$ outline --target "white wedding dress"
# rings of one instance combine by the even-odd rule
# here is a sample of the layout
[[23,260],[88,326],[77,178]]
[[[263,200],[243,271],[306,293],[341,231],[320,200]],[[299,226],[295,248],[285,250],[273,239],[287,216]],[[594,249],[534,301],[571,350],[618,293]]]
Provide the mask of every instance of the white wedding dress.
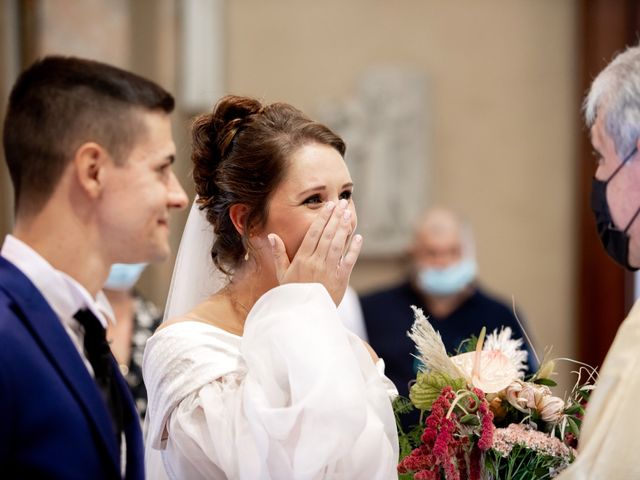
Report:
[[172,479],[345,479],[397,479],[398,442],[390,398],[395,392],[393,385],[383,374],[384,364],[375,365],[360,339],[341,324],[333,301],[321,284],[289,284],[275,288],[261,297],[249,313],[242,338],[198,320],[175,323],[159,331],[148,341],[143,364],[144,377],[149,396],[147,449],[156,449],[148,454],[148,477],[153,480],[165,474]]

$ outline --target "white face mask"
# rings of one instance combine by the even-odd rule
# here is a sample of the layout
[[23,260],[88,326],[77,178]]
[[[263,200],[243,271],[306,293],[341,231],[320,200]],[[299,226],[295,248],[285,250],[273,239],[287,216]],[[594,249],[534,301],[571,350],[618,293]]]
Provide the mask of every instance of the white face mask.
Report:
[[135,285],[143,271],[147,265],[146,263],[142,263],[138,264],[112,264],[108,278],[103,287],[104,288],[110,290],[126,291],[130,289]]
[[477,267],[474,259],[464,259],[443,269],[430,268],[429,267],[419,270],[417,276],[417,282],[419,287],[423,292],[434,295],[452,295],[460,292],[475,279],[477,271]]

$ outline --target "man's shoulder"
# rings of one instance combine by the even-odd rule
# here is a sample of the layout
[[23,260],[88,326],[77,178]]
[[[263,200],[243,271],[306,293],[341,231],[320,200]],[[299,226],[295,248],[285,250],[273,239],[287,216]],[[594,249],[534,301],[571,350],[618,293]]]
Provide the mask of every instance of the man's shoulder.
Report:
[[35,287],[25,274],[15,265],[4,257],[0,256],[0,293],[4,292],[6,296],[17,288],[24,288]]
[[20,343],[16,338],[21,337],[31,337],[30,330],[25,319],[30,315],[36,317],[44,312],[55,315],[48,305],[45,299],[29,279],[19,269],[6,259],[0,256],[0,335],[3,345],[10,350]]
[[522,327],[523,317],[514,306],[510,306],[504,301],[478,288],[472,299],[472,305],[474,310],[479,314],[483,321],[484,326],[490,331],[497,328],[504,327],[510,327],[516,336],[523,336]]
[[410,283],[407,281],[391,287],[373,292],[367,295],[361,296],[361,303],[363,314],[368,330],[378,323],[387,324],[389,318],[394,318],[399,322],[405,322],[409,325],[413,320],[414,315],[410,305],[415,305],[419,307],[423,307],[422,302],[412,288]]
[[12,286],[7,276],[2,274],[8,272],[1,272],[3,266],[0,261],[0,335],[6,332],[7,329],[15,328],[18,317],[18,307],[11,288]]
[[363,308],[372,307],[400,302],[404,303],[411,302],[415,294],[413,291],[409,282],[407,281],[386,288],[375,290],[361,296],[361,301]]
[[29,331],[21,317],[21,309],[18,307],[13,298],[9,297],[1,288],[0,291],[0,348],[4,353],[24,348],[24,338],[31,338]]
[[513,316],[514,312],[513,308],[507,304],[504,300],[488,292],[482,288],[478,286],[471,299],[475,303],[483,308],[493,311],[494,313],[509,316]]

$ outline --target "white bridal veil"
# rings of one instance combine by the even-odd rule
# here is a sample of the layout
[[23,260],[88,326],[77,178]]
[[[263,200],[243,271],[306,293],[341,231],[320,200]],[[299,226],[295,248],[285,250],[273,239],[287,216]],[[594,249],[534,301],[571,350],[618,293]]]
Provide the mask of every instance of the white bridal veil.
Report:
[[[226,282],[226,276],[217,269],[211,260],[210,253],[214,238],[213,226],[207,221],[205,212],[198,209],[197,196],[192,204],[180,243],[173,272],[164,312],[163,322],[180,315],[184,315],[209,296],[221,288]],[[147,438],[145,444],[145,464],[147,477],[156,480],[164,480],[168,478],[164,468],[161,452],[150,447]],[[144,426],[145,436],[149,429],[149,414],[145,419]]]
[[226,282],[226,276],[217,269],[211,260],[210,253],[214,238],[213,226],[207,221],[205,212],[199,209],[196,198],[193,203],[184,230],[178,251],[164,313],[164,321],[186,313],[222,287]]

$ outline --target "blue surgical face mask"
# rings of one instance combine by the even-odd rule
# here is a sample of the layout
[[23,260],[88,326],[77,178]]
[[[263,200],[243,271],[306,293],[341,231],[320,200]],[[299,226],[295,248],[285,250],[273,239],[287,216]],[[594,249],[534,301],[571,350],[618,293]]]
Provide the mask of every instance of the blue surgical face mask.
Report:
[[439,269],[427,267],[418,271],[417,278],[418,287],[424,292],[428,294],[445,296],[455,294],[460,292],[475,279],[477,268],[474,259],[464,259],[443,269]]
[[143,271],[147,265],[146,263],[140,263],[138,264],[113,264],[108,277],[103,287],[104,289],[124,291],[131,289],[138,280]]

